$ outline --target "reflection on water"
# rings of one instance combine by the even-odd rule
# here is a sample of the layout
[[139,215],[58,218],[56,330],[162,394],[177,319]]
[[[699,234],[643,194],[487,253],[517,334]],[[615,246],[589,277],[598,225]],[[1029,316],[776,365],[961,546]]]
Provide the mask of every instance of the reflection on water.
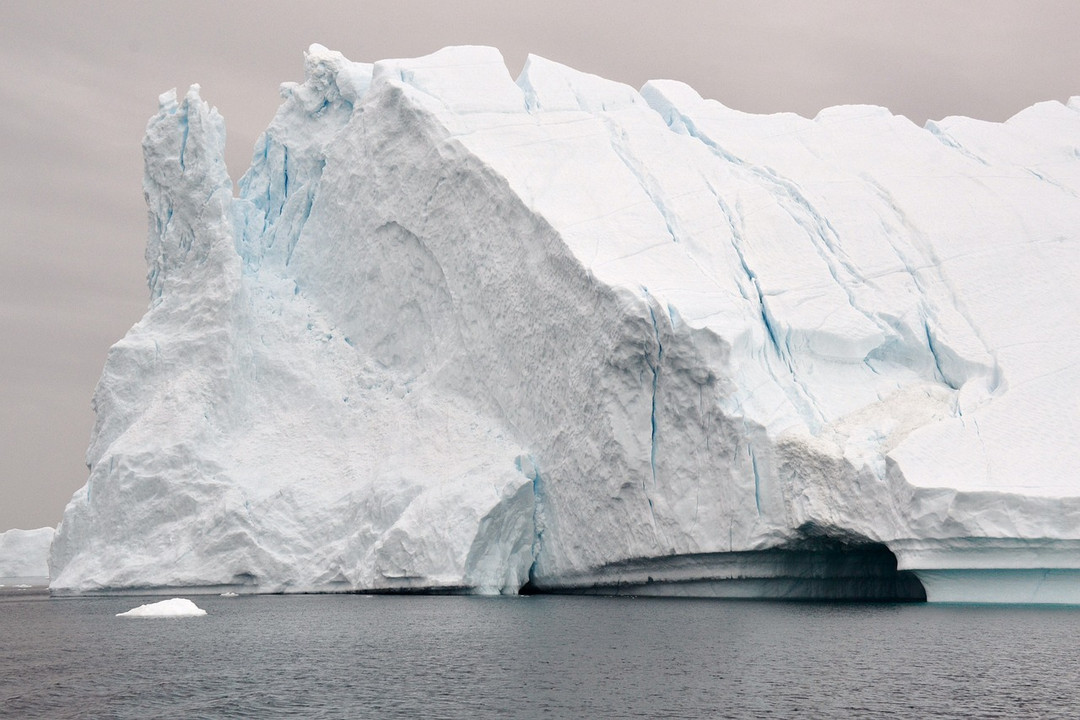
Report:
[[148,600],[129,597],[56,600],[6,597],[0,601],[0,717],[267,717],[651,717],[1075,717],[1080,715],[1080,678],[1075,654],[1080,642],[1080,608],[799,603],[548,596],[497,598],[350,595],[340,596],[194,597],[210,614],[202,618],[142,621],[114,616]]
[[[34,598],[43,599],[48,597],[48,578],[36,578],[9,577],[0,579],[0,601],[15,598]],[[3,631],[3,618],[0,616],[0,631]],[[4,647],[0,643],[0,648]]]

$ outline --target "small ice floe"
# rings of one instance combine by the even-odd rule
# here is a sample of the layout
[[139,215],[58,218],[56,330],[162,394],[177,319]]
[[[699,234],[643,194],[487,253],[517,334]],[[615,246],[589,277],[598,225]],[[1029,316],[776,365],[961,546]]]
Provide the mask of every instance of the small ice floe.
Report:
[[174,598],[155,603],[142,605],[126,612],[118,613],[117,617],[165,618],[180,617],[194,617],[207,615],[206,611],[198,607],[190,599]]
[[233,598],[238,597],[240,596],[236,593],[231,591],[227,591],[220,594],[220,597]]

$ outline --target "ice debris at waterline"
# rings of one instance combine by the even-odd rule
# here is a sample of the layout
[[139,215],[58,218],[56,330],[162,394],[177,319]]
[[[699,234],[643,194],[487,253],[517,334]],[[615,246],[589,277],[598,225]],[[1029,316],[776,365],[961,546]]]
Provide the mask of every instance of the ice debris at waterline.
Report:
[[514,593],[520,590],[799,597],[922,597],[937,600],[1080,602],[1080,199],[1080,99],[1036,104],[1002,124],[952,117],[920,127],[877,106],[835,107],[813,118],[738,113],[674,81],[650,81],[639,91],[532,56],[516,82],[491,47],[450,47],[427,57],[365,64],[312,45],[303,83],[282,85],[283,104],[258,144],[235,198],[223,161],[224,121],[192,88],[183,99],[166,92],[144,139],[150,308],[110,351],[94,400],[97,419],[88,453],[89,480],[68,505],[52,551],[53,592],[200,586],[244,592],[366,590]]
[[128,611],[116,614],[116,617],[155,618],[171,618],[204,616],[208,613],[190,600],[182,598],[174,598],[153,603],[141,605]]

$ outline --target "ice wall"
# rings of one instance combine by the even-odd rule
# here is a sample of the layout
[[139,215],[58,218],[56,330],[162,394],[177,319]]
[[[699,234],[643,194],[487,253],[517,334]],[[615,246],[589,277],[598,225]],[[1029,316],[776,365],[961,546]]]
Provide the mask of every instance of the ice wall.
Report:
[[53,554],[54,592],[143,587],[247,585],[259,590],[365,589],[515,592],[520,588],[576,590],[625,584],[709,594],[733,580],[775,577],[812,548],[887,548],[940,599],[993,599],[994,572],[1056,572],[1053,598],[1020,581],[1034,600],[1079,596],[1080,497],[1073,470],[1080,462],[1077,242],[1080,225],[1080,115],[1076,103],[1036,105],[1003,125],[951,118],[921,128],[878,107],[832,107],[815,118],[739,114],[672,81],[652,81],[639,91],[532,56],[515,83],[493,48],[449,48],[424,58],[360,65],[315,45],[306,54],[306,81],[282,86],[283,106],[261,139],[235,199],[223,163],[224,124],[193,89],[182,102],[167,93],[145,140],[150,310],[110,354],[95,399],[98,421],[88,454],[90,479],[68,507]]

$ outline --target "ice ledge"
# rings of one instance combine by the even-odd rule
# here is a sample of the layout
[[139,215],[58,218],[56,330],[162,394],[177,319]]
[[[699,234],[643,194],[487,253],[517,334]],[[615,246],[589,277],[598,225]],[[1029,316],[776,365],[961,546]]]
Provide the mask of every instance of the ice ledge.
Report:
[[870,601],[921,601],[927,599],[923,589],[912,573],[898,570],[895,557],[884,544],[868,542],[851,543],[824,539],[757,551],[690,554],[667,557],[645,558],[609,564],[592,572],[544,578],[530,585],[526,591],[547,593],[762,599]]
[[929,601],[939,603],[1017,604],[1049,604],[1080,605],[1080,569],[1044,568],[1040,569],[977,569],[923,570],[914,572],[924,587]]
[[1032,603],[1065,604],[1080,604],[1080,540],[997,538],[957,538],[938,542],[924,539],[895,541],[888,543],[897,555],[899,568],[914,573],[925,588],[928,602],[952,602],[1019,604]]
[[370,92],[375,95],[387,84],[403,85],[418,91],[437,101],[449,114],[496,113],[525,113],[525,97],[513,82],[501,54],[496,48],[483,46],[448,47],[422,58],[385,60],[374,63]]

